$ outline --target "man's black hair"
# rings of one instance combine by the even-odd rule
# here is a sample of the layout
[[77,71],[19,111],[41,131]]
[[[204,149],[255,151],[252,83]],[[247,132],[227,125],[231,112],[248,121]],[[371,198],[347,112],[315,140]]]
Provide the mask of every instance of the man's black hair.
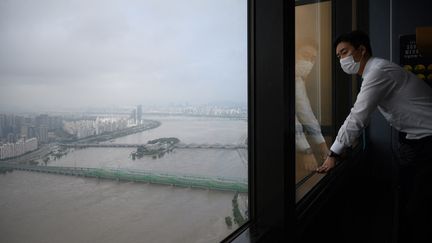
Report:
[[370,44],[370,40],[368,35],[361,31],[357,30],[350,32],[346,33],[339,36],[334,43],[334,47],[336,50],[337,45],[342,42],[347,42],[351,44],[355,49],[359,48],[360,45],[363,45],[366,49],[367,52],[371,55],[372,55],[372,49]]

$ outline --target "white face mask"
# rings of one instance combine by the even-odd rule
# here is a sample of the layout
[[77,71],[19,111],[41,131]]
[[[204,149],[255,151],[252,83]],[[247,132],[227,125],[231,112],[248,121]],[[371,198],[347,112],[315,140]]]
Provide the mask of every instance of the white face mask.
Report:
[[305,77],[309,74],[313,67],[314,63],[313,63],[309,61],[303,60],[298,60],[300,61],[296,61],[295,69],[296,67],[295,73],[296,71],[295,75],[299,77]]
[[360,68],[360,62],[355,62],[355,61],[352,55],[347,56],[347,57],[340,59],[340,63],[343,70],[348,74],[357,74]]

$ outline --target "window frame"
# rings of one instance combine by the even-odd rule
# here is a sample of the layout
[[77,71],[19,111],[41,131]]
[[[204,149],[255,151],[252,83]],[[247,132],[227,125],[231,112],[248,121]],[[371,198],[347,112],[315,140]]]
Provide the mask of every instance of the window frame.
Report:
[[287,234],[294,234],[294,228],[287,226],[295,223],[295,163],[284,163],[295,160],[295,121],[289,117],[294,117],[295,111],[294,97],[295,93],[295,83],[287,81],[295,79],[295,34],[294,30],[295,8],[295,1],[273,0],[248,0],[248,131],[249,165],[248,169],[249,181],[249,206],[250,218],[248,222],[223,240],[223,242],[255,242],[276,232]]
[[335,1],[333,0],[295,0],[295,4],[296,2],[295,6],[299,6],[304,5],[317,3],[331,1]]
[[[340,163],[333,171],[322,178],[316,185],[311,188],[300,201],[296,203],[295,163],[288,162],[295,160],[295,82],[287,82],[295,79],[295,6],[319,2],[332,1],[332,42],[338,35],[353,30],[353,21],[352,12],[358,4],[356,0],[349,1],[341,0],[310,0],[298,1],[270,0],[248,0],[248,144],[249,164],[248,168],[249,188],[249,221],[227,237],[221,242],[252,242],[276,240],[282,238],[298,238],[314,217],[333,194],[332,188],[341,184],[346,170],[352,169],[358,162],[356,158],[363,150],[362,141],[350,153],[347,159],[350,163]],[[343,72],[336,57],[332,54],[332,118],[333,122],[331,132],[334,138],[350,110],[352,103],[352,83],[346,80],[351,78]]]

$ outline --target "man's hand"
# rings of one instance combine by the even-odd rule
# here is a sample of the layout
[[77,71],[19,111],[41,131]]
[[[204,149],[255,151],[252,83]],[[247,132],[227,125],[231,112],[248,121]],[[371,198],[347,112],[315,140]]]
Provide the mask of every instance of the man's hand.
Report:
[[334,167],[336,162],[336,158],[334,157],[327,157],[327,158],[323,164],[316,170],[319,173],[326,173]]
[[305,170],[309,171],[313,171],[317,170],[318,163],[317,162],[313,154],[298,154],[298,158],[297,159],[298,163],[302,163],[304,167]]
[[322,159],[321,161],[327,160],[326,159],[329,153],[329,150],[327,146],[326,142],[324,142],[318,145],[319,149],[320,158]]

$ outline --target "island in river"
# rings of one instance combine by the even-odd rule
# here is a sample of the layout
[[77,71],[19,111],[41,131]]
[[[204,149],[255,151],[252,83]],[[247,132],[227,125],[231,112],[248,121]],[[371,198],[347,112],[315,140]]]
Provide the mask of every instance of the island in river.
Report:
[[139,159],[145,156],[151,156],[154,158],[158,158],[169,152],[173,150],[175,145],[181,141],[177,138],[173,137],[168,137],[170,138],[160,138],[148,141],[145,145],[138,146],[136,152],[131,152],[131,156],[134,161],[137,157]]

